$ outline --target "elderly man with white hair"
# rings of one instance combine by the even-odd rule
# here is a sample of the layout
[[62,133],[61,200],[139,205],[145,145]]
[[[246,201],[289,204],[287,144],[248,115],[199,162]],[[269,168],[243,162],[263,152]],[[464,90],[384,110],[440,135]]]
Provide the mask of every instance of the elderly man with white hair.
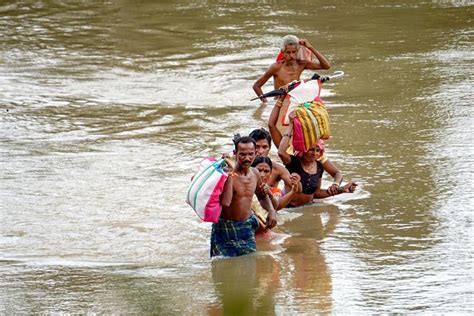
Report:
[[[324,55],[315,49],[307,39],[299,39],[293,35],[286,35],[282,40],[281,49],[281,53],[277,61],[268,68],[263,75],[261,75],[253,85],[253,89],[258,96],[263,95],[262,87],[272,75],[274,79],[274,87],[278,88],[287,84],[295,80],[300,80],[300,76],[304,69],[318,70],[319,69],[330,69],[330,62],[324,57]],[[306,47],[316,58],[318,62],[314,62],[305,58],[301,48],[301,46]],[[266,98],[261,98],[261,102],[266,102]]]

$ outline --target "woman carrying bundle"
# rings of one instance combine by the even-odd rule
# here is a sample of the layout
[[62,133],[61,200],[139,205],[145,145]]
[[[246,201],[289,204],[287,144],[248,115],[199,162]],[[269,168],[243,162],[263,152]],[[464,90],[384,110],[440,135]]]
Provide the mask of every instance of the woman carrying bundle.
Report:
[[[324,150],[324,142],[320,140],[301,155],[290,155],[287,151],[290,145],[290,141],[293,131],[293,122],[295,117],[294,113],[290,113],[289,118],[290,120],[287,131],[283,136],[272,138],[281,142],[277,144],[278,150],[278,154],[284,164],[290,173],[296,173],[301,176],[302,193],[294,193],[288,205],[295,206],[300,206],[312,202],[313,198],[323,198],[343,193],[353,193],[357,184],[351,181],[344,186],[340,187],[340,183],[342,180],[342,173],[326,157],[323,162],[318,160],[323,156]],[[325,170],[334,178],[334,183],[327,189],[321,189],[321,185],[322,175]],[[279,133],[278,129],[273,129],[273,132]]]

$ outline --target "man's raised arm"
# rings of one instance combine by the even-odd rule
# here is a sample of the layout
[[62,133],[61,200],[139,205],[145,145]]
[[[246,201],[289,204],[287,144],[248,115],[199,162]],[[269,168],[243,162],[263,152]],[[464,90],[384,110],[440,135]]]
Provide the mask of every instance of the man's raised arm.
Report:
[[314,48],[308,40],[304,39],[300,39],[300,40],[299,44],[309,49],[315,56],[319,62],[320,63],[314,63],[310,61],[307,61],[305,68],[308,69],[316,70],[321,69],[330,69],[331,66],[330,63],[325,56]]

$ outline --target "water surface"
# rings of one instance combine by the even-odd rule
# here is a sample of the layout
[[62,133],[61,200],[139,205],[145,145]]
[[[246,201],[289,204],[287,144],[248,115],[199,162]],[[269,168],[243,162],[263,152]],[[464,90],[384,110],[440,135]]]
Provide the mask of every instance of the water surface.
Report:
[[[380,313],[384,312],[473,313],[473,135],[473,7],[469,1],[375,1],[362,3],[283,1],[162,1],[67,1],[9,1],[0,3],[0,143],[0,313],[43,313],[242,314]],[[333,136],[327,145],[329,158],[343,171],[345,179],[355,179],[361,184],[356,194],[328,199],[311,206],[280,213],[277,240],[259,240],[257,254],[228,260],[209,260],[209,224],[201,222],[184,200],[189,181],[202,157],[232,151],[232,135],[264,126],[271,110],[248,100],[253,97],[252,84],[277,55],[280,38],[288,33],[307,38],[332,62],[332,70],[344,70],[345,78],[325,84],[323,93],[331,118]],[[263,89],[272,90],[271,81]]]

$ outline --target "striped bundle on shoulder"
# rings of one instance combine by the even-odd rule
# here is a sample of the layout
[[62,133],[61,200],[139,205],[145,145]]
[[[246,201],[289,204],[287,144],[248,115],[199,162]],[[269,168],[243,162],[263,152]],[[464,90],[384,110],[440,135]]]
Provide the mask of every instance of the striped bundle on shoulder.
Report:
[[201,161],[197,173],[192,179],[187,192],[186,201],[195,211],[198,216],[204,221],[209,222],[218,222],[222,207],[220,203],[220,196],[222,192],[228,176],[223,170],[225,163],[223,159],[216,160],[214,157],[207,157]]

